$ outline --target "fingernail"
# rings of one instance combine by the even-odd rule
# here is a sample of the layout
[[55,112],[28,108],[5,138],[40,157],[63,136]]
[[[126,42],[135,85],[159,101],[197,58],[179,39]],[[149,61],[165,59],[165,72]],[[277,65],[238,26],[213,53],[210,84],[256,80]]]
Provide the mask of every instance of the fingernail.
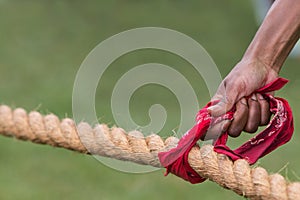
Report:
[[207,108],[207,109],[209,113],[209,114],[214,115],[218,115],[219,111],[220,113],[221,107],[217,104],[212,106],[211,106]]
[[261,94],[257,93],[257,96],[259,100],[266,100]]
[[243,97],[240,101],[241,104],[248,106],[247,100],[244,98]]
[[218,104],[211,106],[207,108],[207,109],[209,113],[214,112],[217,108],[218,107],[220,106],[216,105]]
[[253,101],[257,101],[257,98],[255,94],[252,94],[251,98]]

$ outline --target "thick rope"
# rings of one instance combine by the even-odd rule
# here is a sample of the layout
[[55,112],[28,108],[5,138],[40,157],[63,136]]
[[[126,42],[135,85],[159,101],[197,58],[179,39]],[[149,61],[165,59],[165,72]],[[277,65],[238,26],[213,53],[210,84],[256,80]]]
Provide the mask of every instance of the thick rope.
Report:
[[[174,137],[169,137],[164,141],[157,135],[153,134],[146,137],[138,131],[133,131],[126,134],[123,129],[115,127],[109,128],[104,124],[96,125],[94,129],[88,123],[81,123],[76,127],[74,121],[68,118],[64,119],[60,121],[57,116],[50,114],[43,117],[39,112],[33,111],[27,114],[25,110],[20,108],[13,110],[9,107],[5,105],[0,105],[0,135],[15,137],[22,140],[28,140],[36,143],[45,144],[68,149],[82,153],[93,154],[152,166],[157,167],[161,167],[158,157],[158,152],[165,151],[177,145],[178,139]],[[200,148],[194,146],[189,155],[189,162],[193,169],[203,177],[215,182],[224,188],[229,189],[242,196],[248,197],[249,199],[300,200],[300,182],[288,183],[284,177],[278,174],[269,175],[265,169],[261,167],[251,168],[245,160],[239,160],[232,162],[227,156],[215,153],[212,145],[206,145]]]

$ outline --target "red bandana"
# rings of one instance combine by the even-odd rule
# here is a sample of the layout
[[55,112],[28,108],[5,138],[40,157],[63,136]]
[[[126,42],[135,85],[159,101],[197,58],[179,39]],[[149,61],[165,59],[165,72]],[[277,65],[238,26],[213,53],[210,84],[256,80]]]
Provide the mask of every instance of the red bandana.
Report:
[[[288,103],[285,99],[274,97],[266,93],[280,89],[289,81],[283,78],[279,78],[258,90],[255,93],[261,93],[268,101],[270,105],[270,110],[274,115],[273,119],[271,120],[266,129],[251,139],[235,150],[231,150],[226,144],[228,137],[228,133],[226,132],[221,135],[214,144],[214,151],[218,153],[224,154],[231,158],[234,161],[238,159],[246,159],[250,164],[254,164],[258,159],[264,156],[290,140],[294,130],[293,123],[293,118],[291,109]],[[191,149],[201,137],[205,135],[211,124],[215,124],[225,119],[233,119],[234,109],[219,117],[215,118],[211,117],[207,109],[210,106],[217,102],[209,102],[206,106],[199,111],[196,118],[197,124],[182,137],[176,147],[167,152],[162,152],[158,154],[161,163],[167,170],[165,174],[172,173],[194,184],[205,181],[205,178],[201,177],[194,169],[192,169],[188,162],[188,155]]]

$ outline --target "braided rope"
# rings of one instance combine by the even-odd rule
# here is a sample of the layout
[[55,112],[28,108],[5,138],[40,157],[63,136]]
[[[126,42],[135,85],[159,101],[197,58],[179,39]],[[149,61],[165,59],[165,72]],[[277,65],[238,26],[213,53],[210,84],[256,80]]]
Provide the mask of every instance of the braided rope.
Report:
[[[115,127],[109,128],[104,124],[96,125],[93,129],[88,123],[81,123],[76,127],[73,120],[66,118],[60,121],[57,116],[50,114],[43,117],[39,112],[33,111],[28,114],[21,107],[14,110],[5,105],[0,105],[0,134],[6,136],[15,137],[22,140],[28,140],[36,143],[45,144],[68,149],[82,153],[99,155],[114,158],[120,160],[124,160],[156,167],[161,167],[157,154],[162,151],[165,151],[177,145],[178,139],[174,137],[169,137],[164,141],[157,135],[153,134],[146,137],[138,131],[133,131],[126,134],[123,129]],[[224,188],[229,189],[240,195],[253,199],[295,200],[300,198],[300,182],[288,183],[283,176],[276,174],[269,175],[265,169],[261,167],[251,168],[247,162],[242,159],[232,162],[227,156],[215,153],[212,145],[206,145],[200,148],[194,146],[189,155],[189,162],[193,169],[202,176],[210,180],[215,182]]]

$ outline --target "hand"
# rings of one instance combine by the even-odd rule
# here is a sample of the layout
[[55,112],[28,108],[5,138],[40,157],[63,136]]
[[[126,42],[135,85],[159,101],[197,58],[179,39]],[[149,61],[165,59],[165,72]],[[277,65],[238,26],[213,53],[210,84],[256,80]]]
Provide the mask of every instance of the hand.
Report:
[[267,125],[270,119],[271,114],[269,106],[269,104],[264,98],[261,94],[257,93],[255,94],[254,92],[248,100],[244,97],[236,103],[236,111],[234,115],[234,118],[232,122],[227,122],[229,123],[228,127],[228,134],[233,137],[238,137],[241,133],[243,131],[250,133],[255,133],[257,130],[259,126]]
[[233,69],[222,82],[219,87],[217,92],[212,99],[221,101],[217,104],[208,108],[209,111],[212,116],[219,116],[227,112],[236,104],[236,110],[233,121],[224,120],[224,121],[210,128],[204,139],[215,139],[223,132],[227,130],[229,135],[233,137],[239,136],[243,130],[251,133],[256,132],[259,125],[266,125],[269,121],[271,115],[268,102],[264,99],[262,95],[252,93],[256,90],[271,82],[278,77],[278,73],[258,60],[251,61],[247,60],[241,60]]

